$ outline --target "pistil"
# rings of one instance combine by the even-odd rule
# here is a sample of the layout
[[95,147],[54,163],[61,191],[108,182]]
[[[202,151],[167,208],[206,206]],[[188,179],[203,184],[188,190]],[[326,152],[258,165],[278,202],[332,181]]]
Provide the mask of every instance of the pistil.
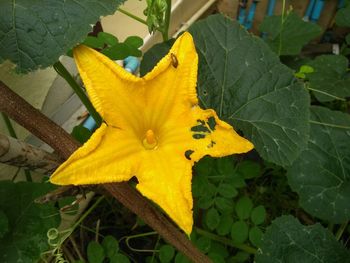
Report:
[[150,130],[147,130],[145,137],[143,140],[143,144],[146,149],[149,150],[153,149],[157,146],[157,142],[156,137],[153,131],[154,130],[148,129]]

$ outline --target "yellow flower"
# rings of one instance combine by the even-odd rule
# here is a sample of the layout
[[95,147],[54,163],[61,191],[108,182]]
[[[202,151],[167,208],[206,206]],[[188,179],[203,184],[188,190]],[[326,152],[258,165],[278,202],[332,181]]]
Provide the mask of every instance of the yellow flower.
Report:
[[193,220],[192,215],[193,201],[191,191],[192,167],[196,161],[206,155],[217,157],[250,151],[253,147],[252,143],[238,135],[229,124],[219,119],[214,110],[204,110],[199,107],[196,90],[198,58],[192,38],[189,33],[184,33],[174,44],[170,51],[151,72],[141,78],[132,75],[100,53],[85,46],[80,46],[74,49],[74,57],[82,79],[93,104],[105,121],[101,126],[84,145],[71,155],[69,159],[60,166],[51,177],[51,183],[62,185],[77,185],[107,183],[126,181],[134,176],[138,179],[137,190],[160,206],[178,226],[188,234],[192,231]]

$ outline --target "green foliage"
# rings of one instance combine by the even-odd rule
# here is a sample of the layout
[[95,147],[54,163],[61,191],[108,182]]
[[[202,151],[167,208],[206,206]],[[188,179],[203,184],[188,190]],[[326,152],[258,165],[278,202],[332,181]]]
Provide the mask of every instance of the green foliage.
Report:
[[86,128],[82,125],[78,125],[74,127],[72,132],[71,135],[78,141],[82,144],[84,143],[91,137],[92,133],[89,129]]
[[4,237],[4,236],[9,230],[9,225],[8,218],[5,213],[1,210],[0,211],[0,239]]
[[251,200],[247,197],[243,197],[238,200],[236,205],[235,208],[236,213],[240,219],[248,219],[250,216],[251,211],[253,207],[253,204]]
[[105,257],[104,250],[102,246],[98,243],[94,241],[90,241],[87,248],[87,256],[89,263],[102,263]]
[[159,252],[159,256],[160,262],[165,263],[171,262],[175,254],[175,250],[172,246],[168,245],[164,245],[160,247]]
[[15,1],[5,0],[0,3],[1,16],[0,29],[0,63],[5,60],[8,59],[17,65],[17,70],[21,72],[28,72],[40,68],[44,68],[50,66],[56,62],[60,56],[64,54],[75,45],[84,39],[88,33],[92,30],[91,24],[95,24],[99,20],[100,16],[112,14],[124,0],[86,0],[77,2],[75,1],[66,1],[64,2],[52,0],[23,0]]
[[147,7],[144,11],[144,13],[147,17],[147,22],[148,28],[150,33],[154,33],[158,28],[162,28],[161,29],[165,27],[165,13],[168,7],[167,5],[167,1],[165,0],[147,0]]
[[251,217],[252,222],[256,225],[260,225],[261,224],[265,221],[266,215],[266,211],[264,207],[265,206],[259,205],[252,210]]
[[321,29],[318,25],[310,22],[306,22],[301,19],[296,13],[292,12],[288,12],[283,18],[282,22],[282,16],[266,16],[260,26],[260,31],[268,33],[268,37],[266,41],[273,51],[277,53],[279,56],[284,55],[298,55],[302,48],[306,44],[316,37],[320,35]]
[[317,99],[322,102],[329,101],[337,99],[343,99],[350,96],[350,76],[348,73],[348,61],[346,57],[339,55],[323,55],[318,57],[314,60],[309,63],[309,64],[315,71],[306,74],[308,80],[310,88]]
[[247,239],[248,237],[249,227],[245,221],[237,221],[232,225],[231,232],[231,237],[233,241],[234,242],[240,244],[240,243],[244,243]]
[[53,189],[52,185],[41,183],[28,183],[24,182],[18,183],[13,183],[9,181],[0,181],[0,209],[6,217],[8,221],[7,231],[3,232],[4,234],[2,238],[0,236],[0,262],[35,262],[40,258],[40,254],[48,249],[47,237],[46,234],[49,228],[57,227],[60,221],[57,209],[51,204],[47,204],[43,205],[34,203],[35,199],[45,194],[49,191]]
[[311,109],[311,129],[308,147],[295,162],[288,171],[288,180],[291,186],[300,196],[300,204],[306,211],[315,216],[329,221],[335,223],[341,223],[350,219],[350,210],[349,206],[350,200],[350,168],[348,164],[350,163],[350,116],[344,113],[333,111],[323,107],[313,106]]
[[348,6],[339,10],[336,15],[335,21],[338,26],[346,27],[350,27],[350,5],[348,5]]
[[337,242],[330,232],[319,224],[316,224],[312,226],[304,226],[298,222],[298,220],[291,216],[283,216],[273,221],[274,222],[267,229],[263,239],[263,242],[258,253],[255,258],[257,263],[297,262],[315,262],[330,263],[349,262],[350,254],[341,244]]
[[118,242],[114,237],[109,235],[110,236],[107,236],[103,239],[102,246],[104,250],[104,254],[108,257],[111,258],[115,256],[119,250],[119,246]]

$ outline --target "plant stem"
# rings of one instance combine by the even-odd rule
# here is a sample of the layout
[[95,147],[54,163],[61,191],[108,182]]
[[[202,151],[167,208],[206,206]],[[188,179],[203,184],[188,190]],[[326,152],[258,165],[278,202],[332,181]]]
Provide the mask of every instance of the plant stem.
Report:
[[246,252],[250,254],[256,254],[257,252],[258,251],[254,248],[248,245],[244,244],[236,244],[231,240],[227,238],[216,235],[199,228],[195,228],[198,234],[209,238],[215,241],[222,243],[222,244],[236,248]]
[[279,43],[278,56],[282,55],[281,54],[282,48],[282,34],[284,23],[284,21],[285,7],[286,1],[284,0],[282,2],[282,8],[281,21],[281,25],[280,36]]
[[72,231],[73,230],[78,226],[79,226],[80,223],[85,220],[85,219],[97,206],[104,198],[104,196],[100,196],[94,204],[80,217],[72,227]]
[[137,21],[143,24],[148,25],[146,20],[143,19],[125,10],[121,8],[119,8],[116,10],[124,14]]
[[346,223],[341,224],[335,236],[337,241],[339,241],[349,222],[349,221],[344,222]]
[[[11,122],[11,121],[5,113],[1,113],[6,126],[11,137],[18,139],[18,138]],[[24,169],[25,177],[26,177],[26,181],[31,182],[32,182],[32,179],[30,171],[26,169]]]
[[88,111],[95,121],[98,127],[102,124],[102,119],[98,112],[95,109],[87,96],[83,90],[64,66],[60,61],[57,61],[53,66],[57,73],[66,80],[73,90],[78,96]]
[[163,27],[161,31],[163,39],[164,42],[168,40],[169,38],[169,29],[171,14],[171,0],[166,0],[167,6],[167,8],[165,14],[165,18]]
[[313,124],[322,125],[335,128],[346,129],[350,129],[350,126],[335,125],[335,124],[326,123],[310,120],[308,121]]

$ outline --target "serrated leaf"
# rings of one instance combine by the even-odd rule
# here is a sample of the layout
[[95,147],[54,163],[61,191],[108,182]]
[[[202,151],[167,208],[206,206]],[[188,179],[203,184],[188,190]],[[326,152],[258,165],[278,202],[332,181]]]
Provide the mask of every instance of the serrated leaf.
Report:
[[232,225],[231,232],[231,237],[234,243],[240,244],[245,242],[248,238],[248,233],[249,229],[247,224],[243,221],[237,221]]
[[89,263],[102,263],[105,257],[104,250],[102,246],[98,243],[94,241],[90,241],[87,248],[87,256]]
[[162,263],[167,263],[171,261],[175,254],[175,248],[169,245],[164,245],[160,247],[159,252],[159,258]]
[[266,215],[266,211],[264,207],[264,206],[261,205],[256,207],[252,210],[251,217],[252,222],[256,225],[258,225],[262,224],[265,220]]
[[9,230],[9,225],[8,218],[5,213],[1,210],[0,211],[0,239],[4,237],[4,236]]
[[112,236],[109,235],[105,237],[102,242],[102,246],[104,250],[104,254],[108,257],[110,258],[117,254],[117,253],[119,250],[119,245],[117,240]]
[[317,99],[322,102],[335,100],[336,99],[343,99],[350,96],[350,78],[347,74],[348,68],[348,62],[347,58],[341,55],[323,55],[318,57],[309,64],[315,71],[306,75],[309,80],[310,88]]
[[279,55],[298,55],[300,52],[303,46],[316,37],[321,34],[321,28],[317,24],[303,21],[295,12],[290,12],[286,14],[285,13],[283,23],[282,20],[282,16],[266,16],[261,24],[259,29],[263,32],[267,32],[267,42],[273,51],[274,51]]
[[218,212],[215,208],[212,208],[208,210],[206,214],[205,219],[206,224],[210,230],[214,230],[218,225],[220,221],[220,216]]
[[263,237],[263,241],[254,260],[258,263],[296,262],[311,263],[317,262],[324,263],[330,263],[349,262],[350,254],[341,244],[337,242],[333,235],[319,224],[308,226],[304,226],[299,223],[298,220],[291,216],[283,216],[273,221],[274,222],[267,229]]
[[253,203],[252,203],[251,199],[245,196],[246,197],[243,197],[238,200],[236,205],[235,208],[236,213],[240,219],[247,219],[249,218],[253,207]]
[[265,159],[281,165],[290,165],[306,146],[308,134],[308,115],[309,97],[306,90],[299,84],[295,82],[292,71],[280,63],[278,58],[266,45],[262,40],[250,35],[235,22],[220,15],[214,15],[195,23],[190,29],[194,38],[199,57],[198,86],[198,96],[203,107],[215,109],[221,118],[233,124],[234,127],[242,130],[245,136],[253,142],[257,151]]
[[350,6],[349,4],[346,8],[342,8],[337,12],[336,16],[335,21],[338,26],[346,27],[350,27]]
[[57,228],[60,221],[59,211],[55,208],[53,203],[49,204],[37,204],[33,201],[39,197],[54,189],[53,185],[42,183],[25,183],[27,182],[14,183],[7,181],[0,181],[0,208],[8,218],[10,231],[6,233],[2,239],[0,237],[0,262],[21,262],[28,263],[35,262],[40,258],[40,254],[48,249],[47,231],[51,228]]
[[249,239],[252,244],[256,247],[260,247],[261,243],[262,243],[262,239],[263,233],[258,226],[253,226],[249,231]]
[[20,0],[14,1],[6,0],[0,2],[1,17],[0,26],[0,63],[8,59],[17,65],[17,70],[24,73],[53,65],[58,59],[62,55],[79,42],[84,40],[87,34],[91,31],[92,27],[100,18],[100,16],[113,14],[117,8],[124,0],[102,0],[67,1],[45,0]]
[[310,138],[308,147],[293,164],[287,173],[288,181],[293,190],[299,194],[300,200],[300,205],[309,213],[319,218],[335,223],[341,223],[350,219],[350,150],[350,116],[344,113],[333,111],[323,107],[313,106],[311,109],[311,127]]

